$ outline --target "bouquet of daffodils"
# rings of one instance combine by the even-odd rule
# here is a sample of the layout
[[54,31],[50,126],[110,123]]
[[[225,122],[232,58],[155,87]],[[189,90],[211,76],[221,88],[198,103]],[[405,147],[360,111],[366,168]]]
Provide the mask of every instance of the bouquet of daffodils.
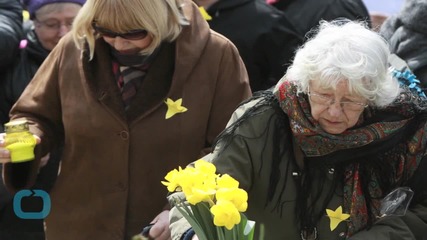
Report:
[[190,224],[200,240],[228,240],[232,239],[239,240],[253,240],[255,222],[248,220],[243,213],[247,210],[248,193],[242,189],[238,188],[239,182],[227,174],[221,175],[216,174],[216,169],[214,165],[202,159],[195,162],[194,167],[181,168],[170,171],[165,177],[166,181],[162,181],[162,184],[166,186],[169,192],[181,191],[184,193],[186,200],[176,197],[174,201],[175,206]]

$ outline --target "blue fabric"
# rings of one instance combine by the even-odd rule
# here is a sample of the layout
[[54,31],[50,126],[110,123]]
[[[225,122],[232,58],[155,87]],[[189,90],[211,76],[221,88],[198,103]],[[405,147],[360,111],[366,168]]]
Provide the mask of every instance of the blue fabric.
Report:
[[189,229],[182,235],[181,240],[191,240],[192,238],[195,234],[194,230],[191,228]]
[[419,96],[422,97],[426,98],[426,96],[425,94],[420,87],[420,82],[416,77],[411,71],[406,69],[405,71],[393,70],[393,75],[398,79],[400,84],[403,85],[407,85],[411,90],[416,91]]

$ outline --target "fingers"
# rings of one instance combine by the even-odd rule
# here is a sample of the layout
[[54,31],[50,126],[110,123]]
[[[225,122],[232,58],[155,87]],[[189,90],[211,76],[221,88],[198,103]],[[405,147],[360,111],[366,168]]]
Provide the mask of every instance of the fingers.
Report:
[[159,222],[155,223],[151,229],[150,228],[149,235],[150,239],[159,240],[169,240],[170,238],[170,234],[169,225],[167,224],[162,224]]
[[0,133],[0,148],[4,147],[5,143],[4,145],[5,140],[4,142],[5,133]]
[[0,148],[0,163],[6,163],[11,162],[10,156],[10,152],[8,150],[1,147]]
[[50,153],[47,154],[43,157],[41,158],[40,163],[40,168],[45,166],[47,163],[50,157]]
[[149,235],[150,239],[159,240],[170,240],[171,236],[169,226],[169,211],[166,210],[162,212],[153,220],[154,223],[149,232]]
[[39,144],[41,142],[41,138],[39,136],[35,135],[33,135],[36,140],[36,144]]
[[6,159],[2,158],[0,158],[0,164],[7,163],[11,162],[10,158]]

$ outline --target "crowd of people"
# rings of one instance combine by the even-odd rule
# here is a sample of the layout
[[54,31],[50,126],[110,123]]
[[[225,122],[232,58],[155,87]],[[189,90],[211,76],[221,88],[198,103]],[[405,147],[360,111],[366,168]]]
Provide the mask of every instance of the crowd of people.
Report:
[[[5,133],[0,133],[0,159],[3,181],[0,185],[0,240],[87,239],[129,239],[142,233],[154,240],[183,240],[198,239],[190,225],[168,201],[166,189],[160,184],[167,172],[179,166],[183,167],[202,157],[210,160],[221,174],[230,174],[249,195],[247,217],[265,227],[264,239],[327,239],[424,240],[427,236],[427,212],[426,163],[427,99],[423,91],[426,86],[425,41],[426,32],[422,20],[427,7],[423,0],[406,0],[400,13],[388,17],[379,25],[374,22],[363,1],[197,0],[0,0],[0,131],[8,121],[26,120],[38,142],[34,150],[36,159],[22,163],[11,163],[10,153],[5,147]],[[23,189],[40,189],[48,192],[51,200],[51,211],[45,219],[21,219],[14,212],[13,195]],[[342,209],[349,217],[332,230],[326,210]],[[41,202],[37,198],[21,202],[27,211],[38,211]],[[402,199],[399,206],[403,211],[396,214],[394,203]],[[393,194],[402,188],[410,190],[411,194]],[[23,22],[23,10],[28,11],[30,19]]]

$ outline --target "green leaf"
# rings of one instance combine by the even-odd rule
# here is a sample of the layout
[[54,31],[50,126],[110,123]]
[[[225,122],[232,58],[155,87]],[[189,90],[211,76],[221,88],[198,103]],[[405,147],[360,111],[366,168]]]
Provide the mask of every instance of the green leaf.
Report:
[[215,229],[216,227],[213,222],[213,218],[209,208],[208,203],[204,202],[200,202],[195,205],[190,205],[196,218],[201,226],[204,230],[207,236],[211,237],[213,239],[217,239],[217,235]]
[[228,240],[225,235],[224,232],[224,227],[220,227],[216,226],[217,239],[220,240]]
[[186,219],[190,224],[195,232],[196,235],[198,236],[199,240],[209,240],[206,235],[205,232],[193,214],[189,208],[187,204],[180,202],[175,205],[176,207],[179,211]]
[[254,238],[255,222],[247,219],[246,214],[245,216],[242,212],[241,214],[241,220],[239,224],[235,227],[237,232],[238,232],[238,236],[234,239],[243,240],[251,240]]
[[234,226],[232,230],[228,230],[226,227],[222,227],[222,228],[224,235],[225,239],[232,239],[234,240],[238,238],[235,237],[236,233],[235,235],[235,230],[237,225]]
[[259,235],[260,236],[258,236],[260,240],[264,240],[265,234],[265,228],[264,224],[260,224],[259,229],[260,227]]

